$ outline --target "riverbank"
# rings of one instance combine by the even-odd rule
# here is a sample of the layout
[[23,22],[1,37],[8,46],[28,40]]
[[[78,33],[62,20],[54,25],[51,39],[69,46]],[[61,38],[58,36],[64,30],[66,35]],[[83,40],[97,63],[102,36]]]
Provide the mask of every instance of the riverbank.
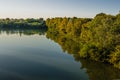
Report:
[[[103,13],[99,13],[101,14],[97,14],[93,19],[91,18],[75,18],[77,17],[69,18],[65,18],[67,17],[61,18],[56,18],[48,19],[46,20],[46,24],[48,27],[48,34],[55,36],[56,41],[60,40],[59,41],[59,43],[60,43],[67,46],[64,46],[69,49],[71,49],[71,51],[73,51],[77,50],[77,53],[75,54],[79,54],[80,57],[83,58],[91,59],[92,60],[112,64],[116,67],[120,69],[120,14],[114,15],[116,16]],[[74,47],[74,44],[79,46],[78,48]],[[67,45],[68,41],[69,43],[71,40],[71,44]]]

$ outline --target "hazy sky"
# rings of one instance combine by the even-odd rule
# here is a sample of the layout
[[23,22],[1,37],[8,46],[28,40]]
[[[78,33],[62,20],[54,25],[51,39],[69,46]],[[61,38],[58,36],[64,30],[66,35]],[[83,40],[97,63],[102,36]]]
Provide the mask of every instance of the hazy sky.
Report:
[[110,14],[117,14],[119,12],[120,8],[120,0],[0,0],[0,18],[7,18],[5,17],[14,18],[33,18],[31,17],[35,18],[44,17],[42,18],[53,17],[57,17],[55,16],[62,17],[66,16],[69,17],[74,17],[72,16],[81,17],[94,17],[97,13],[104,12]]

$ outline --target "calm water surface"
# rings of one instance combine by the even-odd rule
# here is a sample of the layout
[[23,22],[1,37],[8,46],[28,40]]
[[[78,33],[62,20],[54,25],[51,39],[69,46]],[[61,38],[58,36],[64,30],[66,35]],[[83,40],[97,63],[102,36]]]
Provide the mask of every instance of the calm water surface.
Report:
[[52,40],[48,39],[45,34],[38,33],[34,31],[24,31],[20,30],[22,31],[0,31],[0,80],[108,80],[119,79],[120,77],[118,74],[120,74],[120,71],[116,69],[115,69],[109,65],[105,65],[100,63],[92,62],[87,60],[83,60],[81,59],[78,61],[75,60],[72,54],[71,55],[66,52],[63,52],[63,51],[60,45]]

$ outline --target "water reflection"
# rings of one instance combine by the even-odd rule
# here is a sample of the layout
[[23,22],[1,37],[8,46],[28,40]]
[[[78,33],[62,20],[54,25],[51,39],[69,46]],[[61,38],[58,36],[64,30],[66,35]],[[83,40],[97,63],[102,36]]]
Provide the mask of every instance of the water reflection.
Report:
[[0,80],[81,80],[88,80],[88,77],[86,73],[84,72],[87,70],[81,69],[79,68],[80,64],[80,63],[74,61],[72,56],[64,53],[61,49],[59,45],[49,39],[48,40],[44,34],[47,34],[44,32],[39,31],[41,30],[21,30],[19,29],[15,30],[11,29],[13,30],[0,30],[1,34],[0,35]]
[[[97,62],[92,61],[85,59],[81,59],[79,54],[78,53],[80,49],[80,42],[79,44],[76,40],[75,42],[75,38],[73,39],[72,39],[68,36],[64,36],[59,34],[57,35],[53,33],[48,31],[47,34],[47,38],[49,38],[59,44],[62,48],[64,52],[68,52],[68,54],[72,55],[74,57],[75,61],[80,62],[81,64],[80,69],[86,69],[86,73],[88,74],[89,78],[89,80],[109,80],[120,79],[120,75],[118,74],[120,74],[120,70],[119,70],[115,68],[111,65]],[[77,38],[76,39],[77,41]]]
[[83,59],[80,59],[81,65],[82,63],[82,68],[86,68],[87,70],[87,74],[89,75],[89,79],[92,80],[109,80],[120,79],[120,75],[118,74],[120,74],[120,70],[116,69],[110,65],[96,62],[91,61]]
[[25,35],[32,35],[36,34],[43,35],[45,34],[47,30],[45,29],[39,29],[41,30],[37,29],[0,29],[0,34],[3,34],[4,33],[8,35],[15,34],[19,34],[20,36]]
[[[80,58],[78,53],[80,48],[79,43],[72,39],[67,36],[56,35],[52,34],[49,32],[48,31],[46,35],[46,30],[35,30],[31,29],[27,30],[17,29],[2,29],[4,30],[0,30],[0,38],[1,36],[0,43],[0,80],[107,80],[120,79],[120,70],[114,68],[110,65],[91,61],[90,60],[82,59]],[[19,35],[14,35],[14,34],[18,34]],[[74,56],[74,61],[73,59]]]

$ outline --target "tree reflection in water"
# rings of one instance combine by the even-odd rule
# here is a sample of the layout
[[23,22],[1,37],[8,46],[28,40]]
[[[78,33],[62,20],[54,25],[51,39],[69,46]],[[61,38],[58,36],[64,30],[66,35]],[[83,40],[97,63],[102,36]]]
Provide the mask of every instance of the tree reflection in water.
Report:
[[25,35],[32,35],[36,34],[43,35],[45,34],[47,30],[45,29],[39,29],[41,30],[37,29],[0,29],[0,34],[5,32],[5,33],[9,35],[10,34],[19,34],[20,36]]
[[48,31],[46,36],[60,45],[64,52],[68,52],[68,54],[73,55],[73,56],[75,60],[76,61],[81,63],[82,67],[80,69],[86,68],[84,69],[86,69],[86,73],[88,74],[90,80],[109,80],[120,79],[120,75],[118,74],[120,74],[120,70],[115,68],[111,65],[106,63],[106,64],[104,63],[93,61],[85,59],[81,59],[79,53],[78,53],[80,49],[81,46],[79,45],[81,44],[76,41],[75,42],[75,38],[73,39],[72,39],[68,36],[64,36],[59,34],[57,35],[53,33]]
[[29,29],[1,29],[0,32],[0,34],[5,32],[6,33],[9,35],[10,34],[19,34],[21,37],[24,33],[24,35],[30,35],[39,34],[39,35],[46,34],[47,39],[48,38],[54,41],[60,45],[64,52],[66,52],[74,57],[75,61],[80,62],[81,64],[81,68],[79,69],[86,69],[86,74],[88,74],[90,80],[109,80],[120,79],[120,70],[119,70],[115,68],[109,64],[100,63],[100,62],[91,61],[86,59],[82,59],[80,58],[80,54],[78,52],[80,51],[80,47],[81,47],[79,42],[81,41],[78,41],[77,43],[77,38],[71,39],[72,38],[68,36],[64,36],[59,34],[57,35],[52,33],[48,31],[47,34],[46,33],[47,30],[30,29]]

